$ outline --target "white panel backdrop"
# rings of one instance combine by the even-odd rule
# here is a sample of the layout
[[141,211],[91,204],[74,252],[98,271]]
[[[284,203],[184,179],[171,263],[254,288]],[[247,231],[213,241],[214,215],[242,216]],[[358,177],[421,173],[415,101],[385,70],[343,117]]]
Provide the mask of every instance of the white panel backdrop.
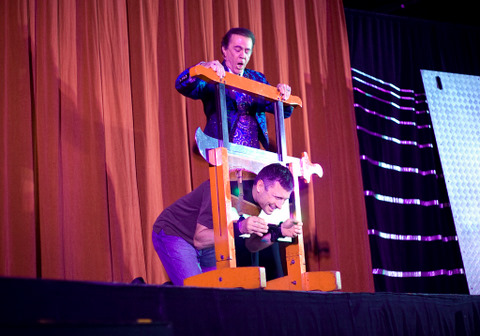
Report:
[[476,295],[480,294],[480,77],[435,71],[421,70],[422,76],[438,148],[458,237],[470,293]]

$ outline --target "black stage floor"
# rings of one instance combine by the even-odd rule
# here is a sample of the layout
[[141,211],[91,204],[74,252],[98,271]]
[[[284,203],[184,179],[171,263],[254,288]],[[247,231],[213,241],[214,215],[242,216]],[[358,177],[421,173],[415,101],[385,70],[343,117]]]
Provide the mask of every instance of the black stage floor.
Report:
[[433,295],[381,293],[333,293],[201,288],[46,280],[7,278],[0,278],[0,335],[249,335],[417,335],[480,335],[480,297],[471,295]]

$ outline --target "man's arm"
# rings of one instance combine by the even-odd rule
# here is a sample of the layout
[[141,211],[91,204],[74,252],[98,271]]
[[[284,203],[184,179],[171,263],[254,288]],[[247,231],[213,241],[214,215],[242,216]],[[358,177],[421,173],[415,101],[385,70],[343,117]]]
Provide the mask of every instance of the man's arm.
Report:
[[245,245],[248,250],[253,253],[264,249],[268,247],[274,243],[271,240],[271,234],[269,233],[262,237],[261,237],[257,235],[251,235],[251,237],[247,238],[245,242]]
[[[278,83],[277,88],[281,94],[282,100],[288,100],[291,94],[291,88],[288,84],[279,84]],[[289,118],[293,112],[294,107],[293,106],[284,104],[283,106],[284,108],[284,118]]]
[[[175,87],[179,93],[193,99],[201,99],[203,94],[202,92],[208,83],[198,78],[190,77],[189,72],[191,67],[189,67],[180,74],[177,78],[175,82]],[[211,68],[216,72],[217,76],[221,78],[225,77],[225,69],[221,62],[216,60],[208,62],[202,61],[194,65],[201,65],[207,68]]]
[[[195,77],[190,77],[189,72],[191,67],[190,67],[180,73],[175,82],[175,87],[178,92],[187,97],[193,99],[201,99],[204,93],[203,91],[208,84],[204,81]],[[202,62],[198,63],[201,64]]]
[[212,247],[214,246],[214,233],[213,229],[210,229],[205,226],[198,223],[197,222],[196,230],[194,236],[193,243],[194,241],[194,247],[199,250]]
[[[262,236],[256,235],[251,235],[251,237],[246,240],[245,245],[250,252],[256,252],[266,248],[273,244],[272,235],[274,236],[276,235],[270,232]],[[281,233],[280,237],[281,236],[294,238],[300,234],[302,234],[302,229],[303,223],[290,218],[284,222],[278,225]]]

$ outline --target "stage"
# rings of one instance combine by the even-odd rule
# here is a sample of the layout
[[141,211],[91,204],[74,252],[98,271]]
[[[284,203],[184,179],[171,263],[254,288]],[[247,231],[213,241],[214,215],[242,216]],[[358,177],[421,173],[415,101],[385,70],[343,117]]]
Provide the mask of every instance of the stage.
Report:
[[480,335],[480,297],[467,295],[433,295],[380,293],[342,293],[300,292],[234,289],[220,289],[127,284],[8,278],[0,278],[1,318],[0,334],[5,335],[191,335],[422,335]]

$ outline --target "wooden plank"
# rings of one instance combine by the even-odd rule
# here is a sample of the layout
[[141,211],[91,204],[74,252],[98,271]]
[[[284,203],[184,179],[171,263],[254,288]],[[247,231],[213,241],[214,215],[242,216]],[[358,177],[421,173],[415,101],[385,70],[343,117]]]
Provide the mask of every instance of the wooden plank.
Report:
[[299,282],[297,277],[289,275],[279,278],[271,280],[267,282],[266,290],[286,290],[309,291],[322,291],[324,292],[341,290],[340,272],[336,271],[318,271],[316,272],[306,272],[301,274]]
[[304,291],[332,291],[341,290],[340,272],[336,271],[320,271],[316,272],[307,272],[303,274],[303,281],[302,286]]
[[288,275],[286,276],[268,281],[266,286],[265,289],[268,290],[302,290],[302,284],[301,282],[297,284],[297,283],[293,282],[292,278]]
[[231,194],[229,178],[228,161],[228,154],[226,148],[220,147],[209,151],[210,160],[215,161],[216,165],[209,167],[212,204],[212,212],[214,233],[215,245],[216,265],[217,269],[236,267],[236,259],[234,238],[233,219],[231,213]]
[[[291,279],[291,283],[295,286],[301,286],[303,274],[306,272],[306,264],[304,254],[304,245],[303,234],[301,234],[290,244],[286,248],[286,259],[287,273]],[[299,162],[293,162],[289,164],[289,168],[294,178],[293,202],[291,203],[290,212],[291,218],[302,221],[299,186],[300,168]]]
[[[211,81],[219,83],[223,83],[227,86],[237,89],[246,93],[257,95],[268,99],[272,101],[276,101],[281,100],[280,93],[276,87],[249,79],[227,72],[224,78],[220,79],[214,70],[205,67],[201,65],[193,66],[189,71],[190,77],[198,77],[203,80],[209,82]],[[302,107],[302,101],[299,97],[291,95],[284,103],[289,105]]]
[[239,268],[227,268],[214,270],[194,276],[188,278],[184,280],[184,286],[206,287],[223,288],[238,288],[253,289],[266,287],[266,280],[265,269],[262,267],[241,267]]

